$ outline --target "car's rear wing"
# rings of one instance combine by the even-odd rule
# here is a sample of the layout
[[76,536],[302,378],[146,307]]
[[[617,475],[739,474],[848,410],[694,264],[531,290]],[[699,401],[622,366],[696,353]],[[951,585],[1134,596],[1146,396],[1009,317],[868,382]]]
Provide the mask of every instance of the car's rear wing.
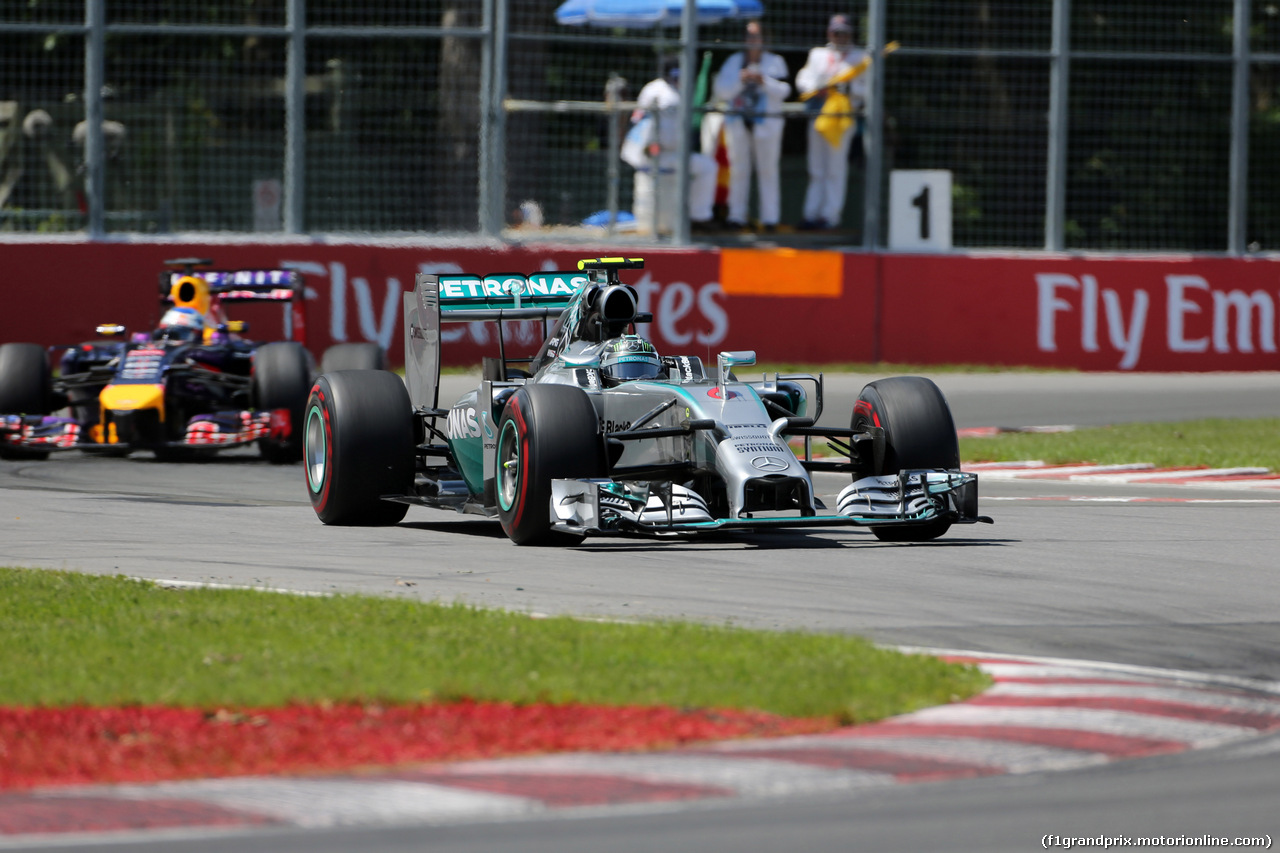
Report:
[[583,272],[552,271],[529,274],[452,275],[438,276],[442,322],[455,322],[483,320],[533,319],[557,315],[567,307],[572,299],[591,279]]
[[279,269],[256,269],[252,270],[200,270],[189,272],[165,271],[160,278],[160,297],[162,302],[171,303],[177,301],[173,289],[188,277],[204,280],[210,295],[216,295],[225,302],[272,301],[300,301],[306,299],[302,275],[295,270]]
[[600,258],[579,261],[577,271],[546,271],[528,274],[512,273],[439,275],[423,273],[416,274],[414,292],[404,294],[406,380],[412,404],[417,411],[433,411],[437,408],[440,361],[440,323],[445,322],[496,322],[498,329],[499,360],[504,364],[507,360],[501,322],[511,320],[549,320],[560,315],[589,284],[616,284],[618,269],[643,269],[643,260],[636,258]]
[[179,259],[166,264],[185,266],[183,270],[165,270],[159,277],[160,302],[165,305],[194,307],[203,314],[208,312],[213,299],[220,303],[269,302],[289,303],[291,307],[285,316],[285,337],[305,344],[306,333],[305,310],[306,293],[304,279],[298,271],[287,269],[197,270],[193,266],[211,262],[194,259]]
[[530,274],[450,275],[416,274],[414,292],[404,294],[406,382],[412,404],[417,412],[437,409],[440,360],[440,324],[446,322],[494,322],[498,324],[499,357],[505,361],[505,346],[501,323],[510,320],[548,320],[562,313],[579,291],[590,282],[590,277],[583,272],[551,271]]

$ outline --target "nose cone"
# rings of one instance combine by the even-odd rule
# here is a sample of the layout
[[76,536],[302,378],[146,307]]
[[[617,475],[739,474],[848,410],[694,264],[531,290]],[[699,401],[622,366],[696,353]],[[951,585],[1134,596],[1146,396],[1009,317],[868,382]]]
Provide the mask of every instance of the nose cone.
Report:
[[133,411],[149,409],[157,409],[163,417],[164,386],[160,384],[129,384],[125,385],[109,385],[100,393],[100,404],[103,409],[109,411]]

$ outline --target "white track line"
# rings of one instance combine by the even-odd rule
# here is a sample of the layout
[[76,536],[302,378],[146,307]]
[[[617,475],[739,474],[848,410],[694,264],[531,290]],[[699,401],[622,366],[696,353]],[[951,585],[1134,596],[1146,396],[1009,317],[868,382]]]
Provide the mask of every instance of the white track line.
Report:
[[542,802],[527,798],[470,791],[449,786],[412,782],[283,777],[249,777],[138,785],[113,786],[105,789],[63,789],[52,793],[62,797],[102,794],[125,800],[183,799],[210,803],[243,812],[266,816],[298,827],[319,827],[394,822],[427,822],[451,819],[473,819],[505,817],[532,813],[544,809]]
[[892,774],[876,771],[832,769],[783,760],[670,752],[666,753],[582,753],[454,764],[445,766],[444,773],[483,774],[607,775],[658,784],[685,784],[727,789],[740,795],[759,796],[884,786],[896,782]]

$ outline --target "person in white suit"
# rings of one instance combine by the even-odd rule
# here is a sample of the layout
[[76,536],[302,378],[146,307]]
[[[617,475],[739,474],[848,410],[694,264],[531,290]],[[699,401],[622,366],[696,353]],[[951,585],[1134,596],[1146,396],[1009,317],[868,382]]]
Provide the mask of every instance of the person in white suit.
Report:
[[[664,74],[644,85],[637,97],[637,107],[632,116],[632,126],[621,148],[621,158],[635,169],[633,211],[638,231],[650,230],[655,217],[659,234],[673,231],[679,189],[675,180],[678,162],[679,136],[684,131],[680,126],[679,64],[677,58],[669,57],[664,62]],[[688,163],[689,183],[688,215],[694,232],[711,231],[716,177],[716,164],[712,158],[697,152],[691,152]]]
[[764,50],[764,32],[759,21],[747,23],[744,42],[747,49],[732,54],[718,71],[713,86],[716,100],[727,105],[724,127],[730,172],[730,181],[727,203],[729,228],[745,228],[753,167],[757,179],[760,221],[766,231],[773,231],[779,223],[781,210],[779,167],[784,127],[781,106],[791,92],[786,63],[780,55]]
[[[836,134],[820,132],[816,119],[809,127],[807,156],[809,181],[805,199],[802,229],[836,228],[841,222],[846,195],[850,146],[857,127],[856,121],[849,121],[842,131]],[[848,81],[832,84],[833,80],[869,62],[866,51],[852,44],[853,28],[847,15],[835,15],[829,20],[827,45],[811,49],[804,67],[796,75],[796,85],[802,97],[815,92],[820,93],[810,101],[816,107],[821,105],[824,92],[837,92],[847,97],[853,114],[860,112],[866,101],[868,92],[866,76],[856,76]]]

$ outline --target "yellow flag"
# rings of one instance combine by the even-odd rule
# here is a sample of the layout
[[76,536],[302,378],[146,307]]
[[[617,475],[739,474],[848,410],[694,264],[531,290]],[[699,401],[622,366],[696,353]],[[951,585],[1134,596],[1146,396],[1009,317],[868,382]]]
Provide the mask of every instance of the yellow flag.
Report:
[[850,100],[848,96],[838,91],[832,91],[826,98],[819,115],[815,120],[815,128],[828,142],[834,148],[838,148],[844,134],[853,124],[852,109]]
[[[833,87],[852,81],[868,70],[871,64],[871,58],[868,54],[858,63],[830,79],[823,88],[801,93],[799,97],[802,102],[822,94],[826,96],[814,126],[833,148],[838,148],[843,135],[854,123],[850,98]],[[894,41],[885,45],[881,54],[886,55],[895,51],[900,47],[900,42]]]
[[[871,58],[868,54],[860,62],[831,78],[824,87],[815,90],[803,92],[799,96],[799,100],[805,101],[824,93],[829,88],[855,79],[870,68]],[[900,42],[894,41],[886,44],[881,54],[886,55],[895,51],[900,47]]]
[[[805,101],[825,92],[828,88],[852,81],[869,69],[871,62],[870,56],[866,56],[857,64],[830,78],[824,87],[814,90],[801,93],[798,99]],[[892,44],[892,49],[896,49],[896,42]],[[891,47],[886,47],[888,53]]]

